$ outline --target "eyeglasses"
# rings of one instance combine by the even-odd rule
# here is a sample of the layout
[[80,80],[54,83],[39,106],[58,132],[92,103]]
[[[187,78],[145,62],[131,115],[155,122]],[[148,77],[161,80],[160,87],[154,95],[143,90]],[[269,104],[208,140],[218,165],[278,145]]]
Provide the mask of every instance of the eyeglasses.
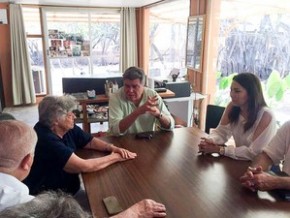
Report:
[[74,113],[72,112],[67,112],[66,115],[66,117],[71,118],[73,117],[74,119],[76,117]]

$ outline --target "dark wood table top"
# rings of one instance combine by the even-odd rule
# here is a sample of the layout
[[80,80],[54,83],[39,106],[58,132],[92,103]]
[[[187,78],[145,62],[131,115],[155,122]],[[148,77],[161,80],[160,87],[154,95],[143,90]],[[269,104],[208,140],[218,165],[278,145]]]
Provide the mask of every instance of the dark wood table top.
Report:
[[[174,129],[172,132],[156,132],[151,140],[141,139],[135,139],[134,135],[129,135],[121,137],[104,137],[103,139],[116,145],[137,153],[138,157],[133,160],[116,163],[98,172],[82,174],[91,209],[94,216],[103,217],[108,216],[102,201],[103,198],[113,195],[117,197],[121,205],[125,209],[145,198],[149,198],[165,204],[167,211],[167,217],[173,218],[204,217],[264,217],[290,217],[290,202],[286,202],[278,198],[267,192],[262,192],[254,193],[244,188],[240,185],[239,178],[245,171],[250,162],[244,161],[239,161],[224,157],[214,157],[210,155],[198,155],[198,145],[201,136],[206,134],[194,127]],[[86,158],[99,157],[101,153],[83,150],[78,154]]]

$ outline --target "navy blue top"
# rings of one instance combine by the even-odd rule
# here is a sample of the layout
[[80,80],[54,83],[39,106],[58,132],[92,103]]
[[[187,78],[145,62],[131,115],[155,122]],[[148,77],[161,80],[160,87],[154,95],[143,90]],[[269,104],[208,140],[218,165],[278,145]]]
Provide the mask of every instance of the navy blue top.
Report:
[[45,190],[61,190],[71,194],[75,194],[79,190],[80,186],[80,182],[78,174],[68,173],[64,171],[64,167],[71,156],[77,148],[82,148],[91,141],[93,137],[88,133],[84,132],[82,129],[75,125],[73,129],[70,130],[61,138],[51,131],[50,129],[38,122],[34,128],[36,132],[38,137],[38,141],[36,146],[35,151],[34,161],[30,172],[27,178],[23,181],[29,188],[30,194],[35,195]]

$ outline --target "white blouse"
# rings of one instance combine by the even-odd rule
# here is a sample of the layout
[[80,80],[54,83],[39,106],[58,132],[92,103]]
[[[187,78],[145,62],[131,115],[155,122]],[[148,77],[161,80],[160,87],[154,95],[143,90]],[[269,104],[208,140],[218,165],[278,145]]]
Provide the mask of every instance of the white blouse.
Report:
[[[225,144],[229,139],[232,135],[236,145],[228,145],[225,149],[225,155],[234,159],[245,160],[252,160],[257,154],[261,153],[263,148],[268,145],[268,144],[277,131],[276,120],[272,112],[267,107],[263,107],[258,113],[257,118],[255,122],[251,128],[244,132],[244,125],[246,121],[243,116],[239,116],[238,122],[235,123],[224,125],[219,124],[217,128],[213,130],[208,138],[213,142],[217,144]],[[253,135],[262,117],[265,112],[269,113],[272,117],[271,121],[265,130],[253,141]]]

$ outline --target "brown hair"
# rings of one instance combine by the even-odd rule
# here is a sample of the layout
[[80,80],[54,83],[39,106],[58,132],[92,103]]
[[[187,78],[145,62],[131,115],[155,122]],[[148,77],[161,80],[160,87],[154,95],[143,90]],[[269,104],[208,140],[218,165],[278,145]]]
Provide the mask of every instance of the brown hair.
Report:
[[[251,128],[254,124],[257,118],[258,113],[262,107],[267,106],[267,105],[264,98],[260,80],[259,79],[255,74],[249,73],[241,73],[233,77],[233,81],[237,82],[238,83],[247,91],[248,99],[248,117],[247,121],[244,126],[244,130],[245,132]],[[240,112],[240,108],[235,106],[234,106],[229,113],[229,119],[231,123],[234,123],[238,121],[239,116]]]

